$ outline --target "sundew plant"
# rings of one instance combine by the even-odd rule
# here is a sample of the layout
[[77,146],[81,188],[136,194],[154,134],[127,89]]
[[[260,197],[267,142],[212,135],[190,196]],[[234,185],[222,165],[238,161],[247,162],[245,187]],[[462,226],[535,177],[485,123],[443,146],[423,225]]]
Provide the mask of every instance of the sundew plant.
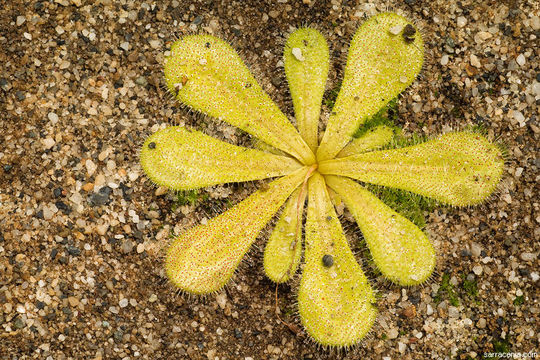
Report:
[[298,310],[303,327],[315,342],[326,346],[345,347],[358,343],[372,327],[377,313],[375,293],[349,246],[334,206],[343,202],[358,224],[375,265],[384,277],[396,284],[410,286],[424,283],[433,272],[436,261],[434,248],[423,231],[367,190],[366,183],[400,189],[453,206],[466,206],[481,203],[494,191],[502,176],[504,160],[497,146],[478,133],[466,131],[448,133],[422,143],[400,148],[388,146],[392,139],[392,130],[385,126],[375,126],[358,137],[353,136],[364,123],[395,98],[415,80],[423,65],[423,40],[415,25],[396,13],[383,13],[369,19],[358,29],[351,42],[342,84],[323,134],[319,134],[321,107],[329,66],[329,50],[323,35],[311,28],[299,28],[288,37],[284,51],[284,67],[293,101],[296,128],[262,89],[234,49],[221,39],[208,35],[188,35],[175,42],[165,62],[165,76],[167,87],[177,100],[191,108],[239,128],[266,144],[263,150],[232,145],[195,130],[174,126],[156,132],[147,139],[141,151],[141,164],[146,174],[155,184],[177,190],[188,190],[232,182],[242,182],[274,178],[271,182],[235,206],[204,224],[191,228],[173,240],[167,251],[165,260],[166,272],[172,284],[189,294],[206,294],[218,291],[229,281],[242,259],[266,224],[282,209],[264,250],[264,271],[276,284],[288,281],[301,269],[298,297]]

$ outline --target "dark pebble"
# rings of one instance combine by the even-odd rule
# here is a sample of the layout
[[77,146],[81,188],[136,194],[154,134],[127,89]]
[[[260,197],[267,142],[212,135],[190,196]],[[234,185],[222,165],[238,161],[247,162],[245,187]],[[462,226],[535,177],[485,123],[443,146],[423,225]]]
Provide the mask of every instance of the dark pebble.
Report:
[[528,276],[530,275],[530,271],[526,268],[519,268],[518,270],[520,274],[520,275],[524,276]]
[[194,19],[193,23],[194,25],[198,25],[202,23],[202,17],[200,16],[198,16]]
[[71,213],[72,209],[62,201],[59,201],[55,202],[56,207],[60,210],[66,215]]
[[89,196],[88,200],[91,206],[97,206],[109,204],[110,200],[109,197],[112,191],[112,190],[109,186],[105,186],[99,190],[100,191]]
[[81,250],[78,248],[73,246],[69,246],[68,244],[67,249],[68,253],[73,256],[79,256],[81,254]]
[[26,96],[24,92],[22,91],[16,91],[15,95],[18,101],[22,101],[25,100]]
[[281,77],[277,76],[275,76],[271,78],[271,82],[275,87],[279,87],[281,85],[282,81],[281,82]]
[[334,261],[332,255],[327,254],[323,256],[322,261],[324,266],[327,267],[331,267],[333,265]]
[[3,167],[4,172],[8,173],[12,170],[13,166],[14,165],[9,164],[5,164]]
[[54,260],[56,257],[58,253],[58,252],[57,248],[53,248],[51,251],[50,256],[51,260]]
[[67,315],[72,315],[72,312],[70,308],[68,307],[64,307],[63,309],[62,307],[62,312]]
[[409,296],[409,300],[413,305],[417,305],[420,301],[420,295],[416,294]]
[[62,190],[64,189],[60,188],[55,188],[53,191],[53,196],[57,198],[62,196]]
[[121,329],[118,329],[118,330],[114,332],[114,340],[117,342],[122,342],[124,333],[123,332]]
[[44,308],[46,304],[45,303],[41,301],[37,301],[36,306],[37,309],[40,310]]
[[240,329],[236,328],[234,330],[235,336],[237,339],[241,339],[243,336],[243,335]]
[[18,316],[14,322],[14,327],[17,329],[21,329],[25,327],[26,325],[24,321],[19,317]]
[[108,186],[106,186],[102,187],[99,191],[99,193],[104,194],[106,194],[108,197],[112,192],[112,188]]
[[469,257],[473,254],[469,251],[471,250],[466,249],[462,249],[464,250],[461,250],[461,256],[464,257]]

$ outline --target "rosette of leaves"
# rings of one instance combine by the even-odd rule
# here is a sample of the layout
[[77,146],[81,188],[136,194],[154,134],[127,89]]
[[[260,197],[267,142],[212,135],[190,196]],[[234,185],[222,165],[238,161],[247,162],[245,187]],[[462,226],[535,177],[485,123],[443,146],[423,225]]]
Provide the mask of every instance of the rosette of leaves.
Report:
[[[377,311],[374,292],[350,248],[334,207],[336,202],[343,202],[357,222],[376,266],[386,279],[403,286],[417,285],[427,280],[435,267],[435,251],[425,233],[366,189],[365,183],[405,190],[455,207],[479,204],[493,192],[502,176],[504,160],[498,147],[479,134],[467,131],[448,133],[423,143],[401,148],[384,148],[392,140],[392,130],[384,126],[375,127],[358,138],[352,137],[359,127],[411,84],[423,66],[423,41],[415,26],[405,18],[394,13],[382,13],[364,22],[352,39],[341,87],[322,137],[318,133],[323,94],[329,67],[329,49],[323,36],[313,28],[299,28],[288,37],[284,52],[284,66],[294,106],[296,128],[262,89],[234,49],[221,39],[208,35],[188,35],[175,42],[165,62],[165,77],[168,88],[177,100],[191,108],[239,128],[266,144],[265,150],[236,146],[197,131],[175,126],[158,131],[146,139],[141,152],[141,164],[148,177],[156,184],[178,190],[187,190],[231,182],[241,182],[273,178],[272,182],[227,211],[203,224],[190,229],[173,240],[168,249],[165,262],[167,275],[173,284],[189,294],[206,294],[218,291],[227,283],[263,227],[282,209],[264,252],[264,269],[269,278],[278,283],[288,281],[298,270],[302,255],[304,260],[298,294],[299,315],[306,332],[319,344],[340,347],[356,344],[367,334],[375,320]],[[301,223],[307,197],[307,215],[303,232]]]

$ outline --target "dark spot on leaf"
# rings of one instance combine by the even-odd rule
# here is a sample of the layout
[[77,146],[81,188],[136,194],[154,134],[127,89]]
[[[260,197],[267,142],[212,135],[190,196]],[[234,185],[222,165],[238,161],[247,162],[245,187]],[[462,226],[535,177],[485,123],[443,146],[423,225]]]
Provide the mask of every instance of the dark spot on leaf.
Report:
[[411,24],[407,24],[404,29],[402,35],[404,39],[407,43],[410,43],[414,41],[416,30]]
[[332,266],[334,262],[333,257],[332,255],[327,254],[323,256],[322,261],[324,266],[326,267],[330,267]]

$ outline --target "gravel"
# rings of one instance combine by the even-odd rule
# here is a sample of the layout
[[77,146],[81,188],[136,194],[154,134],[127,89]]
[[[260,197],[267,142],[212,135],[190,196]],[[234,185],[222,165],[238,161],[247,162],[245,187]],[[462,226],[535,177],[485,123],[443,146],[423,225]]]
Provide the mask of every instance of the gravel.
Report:
[[[235,144],[250,145],[250,139],[239,132],[191,113],[168,99],[162,78],[163,59],[175,37],[202,30],[231,40],[272,98],[292,118],[293,111],[283,72],[283,36],[302,24],[313,24],[324,33],[331,48],[332,63],[327,86],[329,91],[339,83],[346,57],[347,44],[362,19],[390,6],[414,19],[423,30],[427,52],[422,76],[399,99],[395,120],[405,133],[430,136],[479,124],[490,138],[501,140],[507,152],[506,176],[499,191],[486,204],[468,208],[438,207],[428,215],[426,230],[438,254],[437,270],[425,286],[404,289],[390,284],[362,263],[380,294],[378,323],[363,344],[343,356],[351,359],[372,358],[376,359],[477,358],[504,345],[514,352],[538,351],[540,314],[538,301],[540,220],[538,185],[540,164],[538,107],[540,103],[539,34],[540,14],[534,1],[419,1],[389,2],[282,0],[276,2],[167,0],[159,2],[125,1],[4,1],[0,9],[0,141],[0,353],[11,359],[336,359],[336,354],[318,347],[280,322],[275,312],[274,285],[263,275],[262,264],[263,235],[241,266],[232,284],[223,291],[200,299],[179,294],[168,282],[162,264],[163,250],[171,237],[223,211],[226,200],[236,203],[253,191],[257,184],[233,184],[200,191],[203,196],[193,204],[177,205],[174,194],[152,184],[143,174],[138,161],[138,150],[148,135],[169,124],[190,126]],[[295,284],[278,287],[280,317],[301,329],[297,318]],[[354,245],[359,234],[347,233]]]

